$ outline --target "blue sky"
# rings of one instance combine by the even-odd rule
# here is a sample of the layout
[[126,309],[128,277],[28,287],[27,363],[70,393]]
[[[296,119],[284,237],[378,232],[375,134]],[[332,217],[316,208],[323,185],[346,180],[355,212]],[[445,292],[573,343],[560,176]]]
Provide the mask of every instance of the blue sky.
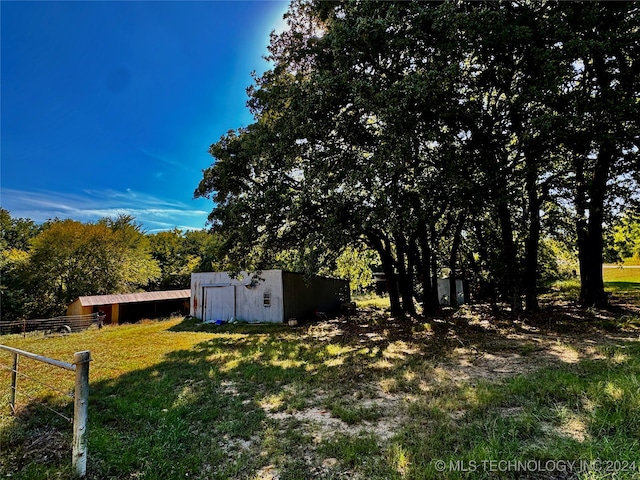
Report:
[[0,3],[1,31],[1,149],[0,204],[15,217],[27,217],[39,222],[54,217],[91,221],[121,213],[133,215],[147,231],[175,228],[203,228],[213,204],[207,200],[191,198],[205,168],[213,162],[207,148],[227,131],[251,123],[245,88],[252,83],[251,71],[263,72],[268,66],[261,56],[266,54],[271,30],[282,30],[287,2],[265,1],[239,2],[206,1],[196,2],[109,1],[105,2],[4,2]]

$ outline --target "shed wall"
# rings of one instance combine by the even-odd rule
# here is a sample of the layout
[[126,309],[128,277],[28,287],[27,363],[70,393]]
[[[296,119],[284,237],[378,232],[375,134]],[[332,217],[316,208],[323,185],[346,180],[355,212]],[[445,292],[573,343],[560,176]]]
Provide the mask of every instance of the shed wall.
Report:
[[117,324],[121,322],[133,322],[138,321],[144,318],[157,318],[167,316],[175,312],[186,314],[189,308],[189,299],[175,299],[157,300],[146,302],[138,302],[98,304],[85,306],[82,305],[79,298],[67,307],[67,315],[78,315],[96,313],[102,311],[105,315],[104,324]]
[[79,315],[90,314],[94,312],[91,306],[83,307],[79,299],[69,305],[67,309],[67,315],[71,316],[75,315]]
[[[439,277],[438,282],[438,297],[440,305],[449,305],[449,294],[450,296],[449,279],[447,278],[443,279]],[[456,279],[456,290],[457,304],[461,305],[465,303],[465,297],[463,289],[463,283],[461,279]]]
[[[191,279],[191,297],[190,314],[207,322],[222,320],[228,321],[232,318],[240,321],[253,322],[280,323],[284,320],[283,303],[282,270],[266,270],[261,272],[255,281],[245,272],[241,272],[241,279],[231,278],[226,272],[213,272],[193,273]],[[269,294],[269,305],[265,307],[265,294]]]
[[120,304],[106,304],[104,305],[95,305],[91,307],[93,313],[97,313],[101,312],[105,315],[103,320],[104,324],[112,324],[116,325],[120,323],[119,322]]
[[340,313],[341,302],[350,300],[350,293],[348,281],[322,277],[305,278],[303,274],[288,272],[283,272],[284,302],[284,319],[295,318],[313,318],[315,310],[330,314]]

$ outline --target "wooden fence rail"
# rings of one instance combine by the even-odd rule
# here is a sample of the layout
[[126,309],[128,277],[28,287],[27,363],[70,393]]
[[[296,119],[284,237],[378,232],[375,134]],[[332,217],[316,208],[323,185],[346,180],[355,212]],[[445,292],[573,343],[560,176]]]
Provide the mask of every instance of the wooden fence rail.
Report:
[[73,363],[64,362],[35,354],[0,344],[0,350],[10,352],[13,356],[11,375],[10,408],[15,415],[16,409],[16,394],[18,393],[17,382],[20,356],[28,358],[60,368],[75,372],[74,405],[73,428],[72,457],[73,470],[78,477],[86,476],[87,454],[87,429],[88,409],[89,377],[90,351],[75,352]]

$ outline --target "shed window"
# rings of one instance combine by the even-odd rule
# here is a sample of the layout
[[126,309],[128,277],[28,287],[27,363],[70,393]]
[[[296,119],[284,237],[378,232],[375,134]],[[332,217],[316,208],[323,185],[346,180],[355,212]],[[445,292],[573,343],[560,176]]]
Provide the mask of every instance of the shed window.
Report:
[[263,296],[263,301],[264,307],[270,307],[271,305],[271,296],[270,292],[265,292]]

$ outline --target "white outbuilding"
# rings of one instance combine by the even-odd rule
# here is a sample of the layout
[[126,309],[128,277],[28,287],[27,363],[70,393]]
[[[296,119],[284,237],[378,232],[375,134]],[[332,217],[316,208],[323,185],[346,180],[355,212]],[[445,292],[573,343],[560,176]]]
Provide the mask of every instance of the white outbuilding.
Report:
[[[449,278],[439,278],[437,284],[438,292],[438,296],[440,305],[449,305],[450,301],[450,282]],[[456,279],[455,281],[456,295],[457,305],[462,305],[466,303],[468,299],[465,293],[464,285],[462,279]]]
[[205,272],[191,274],[191,296],[190,315],[206,322],[227,321],[233,320],[260,323],[281,323],[293,318],[299,319],[312,318],[321,312],[328,315],[338,313],[343,302],[349,301],[349,283],[344,280],[315,276],[310,278],[298,273],[289,272],[282,270],[265,270],[255,274],[241,272],[237,279],[224,272]]

